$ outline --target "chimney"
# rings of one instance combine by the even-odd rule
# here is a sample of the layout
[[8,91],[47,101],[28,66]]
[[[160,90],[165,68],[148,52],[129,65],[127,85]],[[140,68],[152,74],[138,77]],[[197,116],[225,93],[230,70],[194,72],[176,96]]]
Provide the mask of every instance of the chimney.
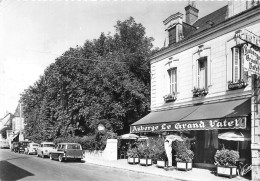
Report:
[[198,18],[198,14],[199,10],[196,7],[196,5],[194,1],[190,2],[189,2],[188,6],[185,7],[186,15],[186,23],[190,25],[192,25],[196,22]]
[[165,35],[166,37],[165,42],[165,46],[168,46],[178,42],[183,38],[183,26],[182,28],[183,22],[183,14],[178,12],[179,13],[174,14],[170,16],[165,20],[163,22],[165,26]]

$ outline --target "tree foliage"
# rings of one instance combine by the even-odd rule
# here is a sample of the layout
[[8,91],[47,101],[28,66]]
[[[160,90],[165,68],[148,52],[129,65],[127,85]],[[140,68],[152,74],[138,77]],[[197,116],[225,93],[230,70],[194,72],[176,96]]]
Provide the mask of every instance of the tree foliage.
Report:
[[59,137],[92,135],[96,132],[98,124],[102,123],[110,131],[119,133],[129,131],[129,125],[142,117],[148,113],[150,94],[150,83],[149,64],[148,57],[153,53],[152,46],[153,39],[145,36],[145,28],[140,24],[136,23],[131,16],[128,20],[122,22],[118,21],[115,27],[116,33],[113,35],[101,33],[100,37],[91,41],[87,40],[84,45],[71,48],[56,59],[55,63],[51,64],[35,84],[24,91],[21,97],[24,115],[27,123],[26,130],[26,134],[29,139],[36,140],[52,140]]

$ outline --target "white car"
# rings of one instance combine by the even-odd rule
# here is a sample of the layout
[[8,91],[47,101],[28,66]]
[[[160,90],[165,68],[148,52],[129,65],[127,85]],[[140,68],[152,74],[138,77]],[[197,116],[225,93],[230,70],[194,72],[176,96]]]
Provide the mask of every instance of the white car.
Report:
[[52,142],[42,142],[38,148],[37,151],[37,155],[38,157],[42,157],[43,158],[47,156],[48,157],[49,157],[49,153],[53,151],[56,151],[55,146],[56,145]]
[[37,154],[37,150],[39,146],[39,144],[35,143],[29,143],[27,147],[25,149],[25,154],[29,154],[27,155],[32,154]]

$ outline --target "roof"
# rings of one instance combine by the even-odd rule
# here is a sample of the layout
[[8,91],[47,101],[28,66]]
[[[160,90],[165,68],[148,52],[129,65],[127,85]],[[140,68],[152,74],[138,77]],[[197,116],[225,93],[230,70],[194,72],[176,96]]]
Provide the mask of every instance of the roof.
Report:
[[60,144],[80,144],[78,143],[57,143]]
[[225,6],[201,18],[196,21],[192,26],[194,26],[196,29],[190,32],[184,39],[198,33],[208,29],[212,27],[211,26],[210,23],[214,23],[211,25],[213,26],[217,25],[225,21],[226,19],[227,14],[228,10],[228,5]]
[[54,144],[54,142],[41,142],[41,144]]

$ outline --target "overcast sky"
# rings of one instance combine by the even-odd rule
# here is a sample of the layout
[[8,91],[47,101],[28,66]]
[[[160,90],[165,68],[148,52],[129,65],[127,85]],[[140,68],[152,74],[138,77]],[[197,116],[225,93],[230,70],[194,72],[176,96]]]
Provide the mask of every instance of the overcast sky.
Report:
[[[114,27],[118,20],[123,21],[132,16],[137,23],[141,23],[146,29],[146,35],[155,38],[154,46],[159,47],[163,47],[164,37],[164,28],[163,21],[169,16],[178,12],[185,14],[184,8],[188,3],[188,1],[119,1],[98,1],[76,0],[0,0],[0,119],[4,116],[6,111],[14,113],[16,107],[21,93],[40,78],[48,64],[55,62],[55,58],[71,47],[75,47],[77,45],[82,46],[86,40],[92,40],[99,37],[101,32],[114,34]],[[197,1],[196,4],[199,11],[199,18],[204,16],[226,5],[228,1]]]

